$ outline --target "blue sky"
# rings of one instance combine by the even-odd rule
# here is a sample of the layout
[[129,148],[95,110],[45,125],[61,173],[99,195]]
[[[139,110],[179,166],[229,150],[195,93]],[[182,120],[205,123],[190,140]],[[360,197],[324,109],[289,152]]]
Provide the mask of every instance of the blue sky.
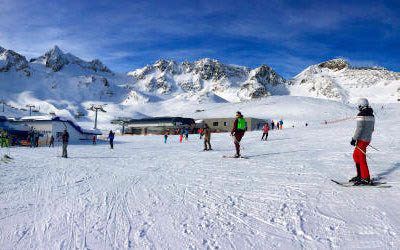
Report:
[[97,58],[101,60],[114,71],[124,72],[152,63],[160,58],[173,59],[178,61],[195,60],[206,57],[214,58],[226,63],[255,67],[265,63],[273,68],[284,77],[290,78],[309,65],[336,57],[343,57],[356,65],[378,65],[400,72],[400,5],[400,1],[230,1],[223,0],[201,1],[108,1],[104,0],[94,1],[75,0],[41,1],[0,0],[0,46],[14,50],[28,57],[34,57],[42,54],[56,44],[65,51],[87,60]]

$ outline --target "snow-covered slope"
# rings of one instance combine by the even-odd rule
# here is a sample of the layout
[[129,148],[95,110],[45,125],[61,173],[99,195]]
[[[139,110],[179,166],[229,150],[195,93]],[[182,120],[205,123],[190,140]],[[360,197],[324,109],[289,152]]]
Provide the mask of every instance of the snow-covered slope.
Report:
[[330,99],[345,102],[355,102],[357,98],[364,97],[369,98],[371,102],[384,103],[392,103],[397,102],[400,97],[400,73],[390,71],[386,69],[377,67],[353,67],[346,61],[342,59],[333,59],[333,60],[310,66],[292,79],[289,84],[290,94],[295,95],[306,96]]
[[[190,134],[188,142],[179,143],[178,136],[170,136],[164,145],[162,136],[132,136],[116,137],[114,150],[101,143],[96,146],[72,145],[68,147],[69,159],[58,157],[62,149],[57,145],[53,148],[44,147],[34,149],[13,147],[8,153],[15,159],[11,163],[0,165],[0,245],[2,249],[282,249],[398,249],[400,245],[400,193],[399,128],[393,125],[400,123],[400,110],[399,103],[380,111],[373,137],[373,146],[379,148],[380,152],[368,149],[371,175],[392,186],[388,188],[364,187],[340,187],[329,180],[346,181],[356,174],[349,140],[354,131],[355,121],[324,125],[297,126],[293,129],[276,130],[270,131],[268,141],[260,141],[261,132],[247,132],[241,142],[243,154],[249,159],[226,159],[221,156],[234,154],[233,142],[228,134],[212,134],[211,141],[214,151],[202,152],[203,141]],[[332,106],[326,108],[326,112],[333,114],[338,110]],[[309,111],[317,117],[317,109]],[[291,111],[282,107],[282,112],[287,113]]]

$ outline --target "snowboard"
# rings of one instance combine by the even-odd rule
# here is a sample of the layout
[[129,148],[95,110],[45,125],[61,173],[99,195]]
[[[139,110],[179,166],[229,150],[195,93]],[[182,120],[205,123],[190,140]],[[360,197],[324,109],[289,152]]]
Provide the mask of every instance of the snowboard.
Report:
[[389,185],[385,182],[376,181],[372,181],[372,183],[368,185],[357,185],[359,186],[354,185],[354,183],[346,181],[345,182],[341,181],[339,181],[331,179],[331,181],[343,187],[370,187],[385,188],[389,188],[392,186],[390,185]]

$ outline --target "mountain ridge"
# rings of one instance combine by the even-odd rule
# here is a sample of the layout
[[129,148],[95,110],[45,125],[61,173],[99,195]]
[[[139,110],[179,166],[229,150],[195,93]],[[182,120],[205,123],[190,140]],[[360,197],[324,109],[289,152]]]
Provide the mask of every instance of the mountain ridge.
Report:
[[285,79],[269,66],[264,64],[255,68],[223,63],[215,59],[205,58],[190,62],[188,61],[179,62],[172,60],[160,59],[153,63],[126,73],[113,72],[98,59],[86,61],[72,54],[63,52],[57,45],[39,57],[33,58],[28,61],[25,56],[13,51],[0,47],[0,87],[2,98],[16,105],[24,106],[29,103],[35,103],[42,106],[44,112],[57,112],[73,114],[83,113],[87,114],[86,107],[88,103],[111,103],[119,107],[118,111],[149,103],[166,102],[171,103],[185,101],[200,103],[204,102],[217,103],[229,102],[233,103],[257,99],[270,96],[283,95],[303,96],[334,100],[346,103],[353,102],[359,97],[365,97],[370,98],[372,102],[396,102],[400,97],[400,73],[391,71],[380,67],[354,67],[345,59],[337,58],[309,66],[297,75],[291,79]]

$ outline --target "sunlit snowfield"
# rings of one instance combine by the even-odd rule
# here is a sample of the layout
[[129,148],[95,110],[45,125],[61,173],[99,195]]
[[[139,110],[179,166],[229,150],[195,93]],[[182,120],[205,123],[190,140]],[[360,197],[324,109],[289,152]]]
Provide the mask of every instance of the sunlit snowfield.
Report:
[[117,143],[113,151],[105,144],[95,146],[73,145],[69,147],[69,159],[60,158],[61,148],[12,148],[11,155],[15,158],[14,162],[0,165],[0,249],[67,249],[78,248],[101,249],[152,248],[158,249],[217,248],[227,249],[270,248],[290,249],[295,248],[320,249],[336,247],[347,249],[361,248],[388,249],[400,246],[400,156],[400,138],[398,112],[390,109],[385,119],[377,117],[377,125],[372,144],[382,151],[369,150],[371,175],[382,177],[392,188],[360,187],[345,188],[332,183],[329,179],[346,180],[355,175],[352,159],[352,148],[349,143],[355,125],[353,121],[327,125],[315,124],[271,132],[267,142],[260,141],[260,132],[247,133],[243,140],[243,154],[249,159],[225,159],[222,155],[233,155],[233,144],[228,134],[212,134],[213,152],[202,152],[202,141],[192,134],[188,142],[179,144],[176,136],[171,136],[165,145],[161,136],[128,136],[116,138]]

